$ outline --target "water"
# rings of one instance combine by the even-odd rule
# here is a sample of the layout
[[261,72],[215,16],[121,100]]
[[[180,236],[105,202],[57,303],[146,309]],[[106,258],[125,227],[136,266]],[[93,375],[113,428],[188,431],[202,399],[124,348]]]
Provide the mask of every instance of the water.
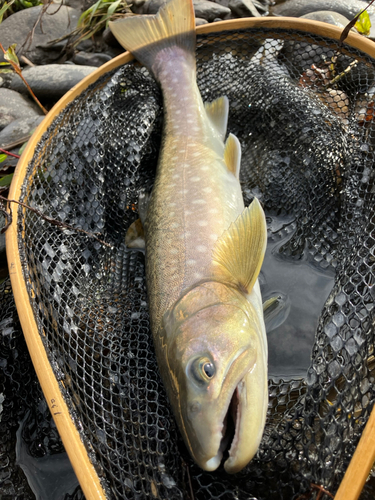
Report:
[[310,362],[310,357],[316,330],[323,306],[333,286],[334,280],[334,273],[332,269],[323,270],[315,266],[313,261],[307,254],[300,260],[296,261],[280,255],[278,250],[292,234],[287,233],[281,238],[273,237],[283,227],[292,221],[285,218],[267,217],[269,229],[270,229],[266,253],[259,279],[264,302],[273,297],[278,297],[265,312],[265,316],[269,353],[269,376],[273,378],[304,378]]

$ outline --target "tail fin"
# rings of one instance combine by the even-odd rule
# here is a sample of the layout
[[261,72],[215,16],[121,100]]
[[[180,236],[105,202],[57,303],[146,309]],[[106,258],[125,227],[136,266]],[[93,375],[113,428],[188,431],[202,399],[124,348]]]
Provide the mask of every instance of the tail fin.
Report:
[[152,66],[155,61],[157,55],[163,49],[175,47],[179,47],[192,54],[195,49],[195,25],[194,8],[191,0],[170,0],[160,8],[158,14],[151,16],[135,16],[109,23],[110,29],[121,45],[132,53],[136,59],[153,72]]

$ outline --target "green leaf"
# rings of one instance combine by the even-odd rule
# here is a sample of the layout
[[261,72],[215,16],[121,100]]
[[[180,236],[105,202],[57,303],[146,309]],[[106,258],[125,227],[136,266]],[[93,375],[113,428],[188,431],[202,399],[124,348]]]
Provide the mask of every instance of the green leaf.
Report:
[[122,0],[118,0],[114,2],[113,2],[111,6],[109,7],[107,11],[108,15],[113,15],[116,10],[121,3]]
[[28,142],[27,140],[26,142],[22,144],[21,148],[19,149],[18,153],[20,156],[23,152]]
[[7,154],[0,154],[0,163],[4,161],[5,161],[8,156]]
[[12,63],[12,62],[18,66],[20,66],[18,58],[15,52],[15,50],[16,44],[12,44],[7,50],[5,54],[4,53],[4,58]]
[[0,62],[0,65],[5,65],[9,66],[12,65],[8,62]]
[[2,74],[8,73],[12,73],[13,71],[13,69],[0,69],[0,73],[4,73]]
[[3,18],[3,16],[6,11],[9,7],[8,3],[6,1],[3,6],[0,10],[0,23],[2,22]]
[[6,186],[10,186],[14,174],[12,173],[13,174],[9,174],[1,178],[0,179],[0,186],[2,187]]
[[357,22],[355,23],[355,27],[359,33],[360,33],[367,36],[370,34],[371,25],[371,21],[368,13],[365,9],[360,15],[358,18]]

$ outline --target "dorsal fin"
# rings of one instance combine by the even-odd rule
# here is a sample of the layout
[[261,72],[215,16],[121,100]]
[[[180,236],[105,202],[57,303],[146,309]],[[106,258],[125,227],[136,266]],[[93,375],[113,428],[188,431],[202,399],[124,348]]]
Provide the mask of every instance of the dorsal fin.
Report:
[[264,212],[257,198],[254,199],[250,206],[244,209],[241,215],[230,226],[217,241],[213,250],[213,269],[215,278],[221,281],[229,282],[241,290],[244,294],[249,294],[253,287],[259,274],[264,257],[267,240],[267,229]]
[[207,115],[214,126],[219,133],[223,141],[226,133],[228,117],[229,109],[229,102],[227,96],[223,96],[209,103],[204,104]]
[[241,146],[236,136],[232,134],[229,134],[228,138],[225,144],[224,156],[224,160],[229,170],[234,174],[237,179],[239,179],[240,166],[241,160]]

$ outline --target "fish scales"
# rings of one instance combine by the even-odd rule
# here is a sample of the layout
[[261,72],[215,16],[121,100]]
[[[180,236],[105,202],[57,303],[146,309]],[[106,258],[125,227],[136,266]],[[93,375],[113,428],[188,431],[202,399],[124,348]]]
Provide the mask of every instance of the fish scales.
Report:
[[141,212],[143,227],[142,232],[138,222],[129,227],[127,245],[140,243],[143,229],[145,239],[147,288],[154,345],[161,375],[178,425],[187,447],[195,461],[205,470],[215,470],[220,464],[225,450],[229,455],[224,465],[227,472],[236,473],[246,466],[257,451],[263,432],[268,402],[267,373],[267,346],[258,276],[265,252],[267,233],[264,212],[256,198],[245,210],[239,180],[241,150],[238,139],[230,133],[224,145],[228,115],[228,99],[224,96],[211,103],[204,104],[196,83],[194,10],[191,0],[170,0],[155,16],[128,18],[109,25],[121,44],[149,69],[161,86],[164,103],[164,129],[155,182],[148,205]]
[[[176,301],[180,294],[198,280],[209,279],[212,274],[212,264],[211,249],[218,238],[236,217],[243,211],[244,207],[240,186],[223,161],[224,145],[217,135],[207,117],[191,66],[185,62],[184,56],[180,56],[180,60],[167,63],[165,72],[161,75],[160,79],[164,94],[165,120],[163,145],[154,187],[148,210],[149,216],[145,224],[146,237],[146,248],[152,249],[147,264],[148,279],[156,284],[149,289],[150,304],[153,311],[153,327],[157,328],[162,314],[168,306]],[[172,69],[174,75],[171,82],[170,75]]]

